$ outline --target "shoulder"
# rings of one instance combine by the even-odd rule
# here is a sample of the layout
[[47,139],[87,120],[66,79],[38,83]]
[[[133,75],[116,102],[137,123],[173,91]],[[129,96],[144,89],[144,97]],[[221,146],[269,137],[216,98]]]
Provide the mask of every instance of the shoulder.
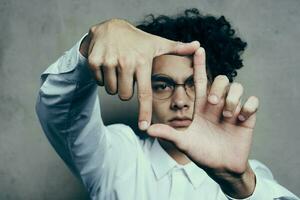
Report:
[[134,131],[130,126],[123,124],[111,124],[113,125],[108,125],[107,128],[108,131],[112,138],[113,136],[114,140],[116,137],[123,141],[126,141],[131,143],[135,142],[136,139],[137,141],[137,137]]
[[141,133],[129,126],[124,124],[114,124],[107,126],[107,128],[108,133],[106,134],[109,135],[109,140],[112,140],[108,143],[122,146],[126,145],[125,146],[129,145],[131,147],[129,148],[137,147],[141,147],[145,145],[145,140],[146,142],[148,137],[144,137],[146,138],[140,136],[141,134],[145,135],[147,133]]

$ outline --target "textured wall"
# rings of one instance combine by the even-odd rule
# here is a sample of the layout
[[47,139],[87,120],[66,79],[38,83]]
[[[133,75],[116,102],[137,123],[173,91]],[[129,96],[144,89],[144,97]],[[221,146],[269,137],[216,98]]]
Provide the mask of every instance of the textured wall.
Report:
[[[300,108],[298,104],[300,95],[298,87],[300,83],[299,55],[300,43],[298,38],[300,34],[300,0],[225,0],[221,1],[213,0],[188,0],[175,2],[170,0],[122,0],[100,1],[68,0],[64,1],[54,0],[0,0],[0,20],[1,24],[0,41],[0,168],[0,199],[8,200],[35,199],[41,200],[52,199],[86,199],[86,195],[81,185],[71,174],[50,146],[42,132],[36,117],[34,110],[35,99],[39,85],[39,75],[66,50],[70,48],[88,29],[91,25],[108,18],[117,17],[125,18],[133,22],[141,20],[144,15],[152,12],[157,13],[173,14],[189,7],[196,7],[206,13],[218,15],[223,14],[231,20],[242,36],[247,40],[249,47],[245,54],[245,68],[240,71],[238,80],[245,85],[247,95],[257,95],[261,101],[254,141],[252,156],[268,165],[279,182],[299,196],[300,176],[299,118]],[[136,101],[130,101],[131,107],[125,107],[126,103],[118,101],[116,97],[110,97],[102,92],[101,96],[104,107],[103,111],[107,122],[114,122],[120,119],[127,121],[136,117],[120,118],[117,113],[112,114],[109,109],[112,104],[121,109],[136,109],[133,105]]]

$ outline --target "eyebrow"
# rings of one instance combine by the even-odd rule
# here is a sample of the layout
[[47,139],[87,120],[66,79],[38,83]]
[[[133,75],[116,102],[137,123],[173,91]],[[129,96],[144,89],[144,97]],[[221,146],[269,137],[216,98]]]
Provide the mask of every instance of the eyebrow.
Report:
[[152,75],[151,78],[152,81],[166,81],[171,82],[169,81],[174,82],[174,80],[170,77],[166,75],[158,74],[154,74],[156,75]]
[[[170,77],[168,75],[160,74],[155,74],[151,76],[151,80],[154,81],[161,81],[171,83],[176,83],[176,81],[175,81]],[[193,75],[191,75],[187,78],[186,78],[184,82],[186,82],[192,80],[193,80]]]

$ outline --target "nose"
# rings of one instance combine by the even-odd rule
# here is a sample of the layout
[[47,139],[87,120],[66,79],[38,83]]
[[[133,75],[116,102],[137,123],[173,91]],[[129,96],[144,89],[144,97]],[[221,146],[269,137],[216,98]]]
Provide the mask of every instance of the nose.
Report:
[[176,87],[174,92],[171,98],[171,109],[176,111],[177,110],[187,109],[189,108],[191,103],[189,102],[191,101],[187,95],[185,90],[183,86],[179,86],[177,87]]

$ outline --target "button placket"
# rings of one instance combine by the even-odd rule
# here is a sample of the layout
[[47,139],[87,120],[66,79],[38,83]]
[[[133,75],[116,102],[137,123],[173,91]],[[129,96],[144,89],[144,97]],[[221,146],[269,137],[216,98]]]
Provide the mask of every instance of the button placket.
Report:
[[172,181],[171,188],[170,196],[170,200],[180,200],[184,199],[184,195],[185,179],[184,175],[182,170],[177,168],[177,169],[175,168],[172,172],[171,177]]

